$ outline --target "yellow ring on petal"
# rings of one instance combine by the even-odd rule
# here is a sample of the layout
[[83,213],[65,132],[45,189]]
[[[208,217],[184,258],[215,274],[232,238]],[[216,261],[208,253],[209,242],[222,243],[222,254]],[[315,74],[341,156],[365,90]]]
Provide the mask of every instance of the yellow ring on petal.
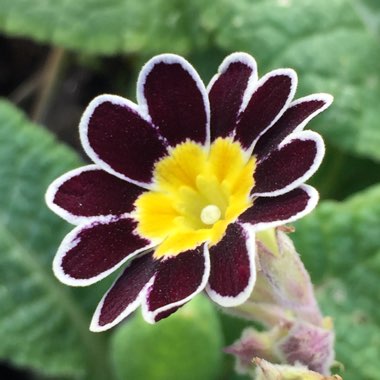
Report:
[[208,153],[203,146],[191,141],[177,145],[170,153],[155,165],[154,174],[155,190],[143,193],[135,202],[136,209],[134,215],[138,223],[137,231],[140,235],[152,240],[161,241],[154,254],[155,258],[176,255],[187,250],[192,249],[205,242],[215,244],[221,240],[228,225],[237,219],[239,215],[252,205],[250,192],[254,185],[254,174],[256,163],[254,156],[247,160],[246,153],[238,142],[234,142],[229,138],[218,138],[211,146]]

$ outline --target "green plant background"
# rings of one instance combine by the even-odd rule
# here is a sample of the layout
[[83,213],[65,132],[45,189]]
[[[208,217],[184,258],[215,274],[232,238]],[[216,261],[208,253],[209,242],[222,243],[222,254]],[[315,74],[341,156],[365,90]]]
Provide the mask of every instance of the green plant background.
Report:
[[[335,323],[337,359],[345,368],[343,375],[346,380],[378,380],[380,375],[380,290],[380,2],[376,0],[218,0],[211,1],[158,0],[0,0],[0,32],[9,37],[25,37],[68,52],[84,66],[94,64],[99,57],[122,55],[128,60],[128,81],[115,84],[121,95],[133,97],[135,79],[141,64],[155,53],[172,52],[185,55],[196,67],[207,82],[223,57],[233,51],[246,51],[257,58],[260,74],[277,67],[294,67],[300,76],[297,97],[315,92],[331,92],[335,97],[334,106],[309,125],[324,136],[328,149],[324,164],[311,183],[319,189],[322,199],[316,211],[297,223],[293,238],[312,276],[324,313],[333,317]],[[0,359],[16,367],[31,369],[35,379],[154,380],[175,379],[222,380],[245,379],[234,374],[232,359],[222,353],[221,348],[236,339],[245,323],[222,314],[203,298],[190,303],[175,316],[152,328],[142,324],[139,315],[109,333],[93,334],[88,331],[90,316],[110,280],[86,289],[67,288],[52,276],[51,261],[59,242],[70,227],[47,209],[43,200],[45,189],[52,180],[69,169],[83,165],[81,153],[61,143],[41,125],[37,125],[5,98],[0,103]]]

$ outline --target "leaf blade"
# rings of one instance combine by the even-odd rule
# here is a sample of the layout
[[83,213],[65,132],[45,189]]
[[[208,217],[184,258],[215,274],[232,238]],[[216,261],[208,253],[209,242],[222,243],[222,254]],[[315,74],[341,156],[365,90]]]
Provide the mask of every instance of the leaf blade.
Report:
[[44,203],[44,193],[49,182],[64,171],[80,165],[81,161],[75,153],[67,147],[58,144],[48,132],[29,122],[16,108],[6,101],[0,101],[0,175],[1,179],[0,190],[1,194],[0,201],[0,275],[1,281],[0,302],[3,308],[0,318],[0,327],[2,331],[2,338],[0,342],[0,357],[7,359],[20,366],[30,367],[50,375],[83,377],[88,371],[89,363],[104,357],[103,339],[93,335],[88,331],[89,317],[88,303],[97,304],[93,297],[100,297],[99,290],[82,291],[66,288],[54,278],[51,268],[51,261],[60,240],[70,227],[49,211]]
[[380,186],[376,185],[342,202],[323,201],[313,214],[296,223],[296,233],[294,234],[297,250],[302,253],[302,258],[310,271],[317,286],[317,294],[325,314],[330,315],[334,318],[337,336],[336,340],[337,360],[342,362],[346,367],[344,378],[348,380],[360,378],[371,380],[375,380],[380,370],[380,366],[377,358],[380,354],[380,313],[377,306],[380,301],[380,296],[378,290],[378,281],[380,274],[380,242],[378,238],[378,227],[380,223]]

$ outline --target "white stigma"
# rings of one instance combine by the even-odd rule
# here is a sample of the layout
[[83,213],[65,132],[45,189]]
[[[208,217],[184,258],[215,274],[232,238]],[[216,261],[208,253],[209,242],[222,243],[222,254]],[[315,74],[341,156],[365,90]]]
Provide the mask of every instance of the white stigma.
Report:
[[221,212],[219,208],[215,205],[208,205],[202,209],[200,216],[201,220],[204,224],[211,225],[218,221],[219,220],[221,216]]

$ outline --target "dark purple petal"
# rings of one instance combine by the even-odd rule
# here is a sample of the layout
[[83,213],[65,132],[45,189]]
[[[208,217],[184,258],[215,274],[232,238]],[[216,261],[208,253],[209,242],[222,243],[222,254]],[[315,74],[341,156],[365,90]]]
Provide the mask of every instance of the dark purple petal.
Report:
[[163,260],[161,262],[158,268],[152,284],[147,290],[146,299],[143,305],[143,313],[144,317],[148,322],[153,323],[171,314],[179,307],[183,305],[204,289],[208,279],[210,271],[210,265],[208,248],[204,245],[192,250],[187,251]]
[[172,146],[190,139],[201,144],[208,143],[209,137],[209,103],[205,87],[199,76],[191,65],[184,58],[171,54],[164,54],[155,57],[145,65],[140,74],[138,81],[138,92],[137,94],[140,105],[146,108],[154,125],[158,127],[160,132]]
[[134,207],[133,204],[137,198],[145,190],[141,188],[110,174],[94,165],[89,165],[71,171],[60,177],[51,184],[46,194],[46,200],[48,205],[52,210],[65,219],[73,224],[77,224],[101,217],[112,215],[117,216],[133,211]]
[[211,139],[212,141],[219,137],[227,137],[234,131],[236,124],[238,115],[243,99],[244,94],[248,84],[253,85],[257,80],[257,69],[255,60],[250,55],[243,53],[233,53],[224,60],[219,68],[219,72],[212,80],[209,86],[209,94],[211,114]]
[[210,247],[210,255],[211,269],[209,281],[206,290],[211,299],[220,305],[226,307],[230,307],[239,305],[246,301],[252,292],[256,278],[255,255],[255,240],[254,235],[250,233],[241,225],[234,223],[229,226],[224,237],[217,245]]
[[319,134],[311,131],[301,131],[289,135],[280,145],[261,161],[258,162],[254,175],[255,184],[252,190],[252,195],[265,196],[274,196],[282,194],[295,188],[304,182],[312,176],[321,164],[325,150],[323,140]]
[[80,133],[82,144],[89,157],[103,169],[121,178],[143,187],[148,187],[151,182],[154,163],[166,154],[166,148],[156,129],[144,118],[136,105],[126,99],[110,95],[103,95],[94,99],[85,111],[80,124]]
[[255,87],[247,88],[247,92],[244,96],[246,104],[243,103],[239,119],[236,130],[236,135],[235,139],[240,142],[245,149],[249,149],[259,136],[267,130],[270,126],[274,124],[284,111],[293,97],[296,89],[297,81],[296,73],[290,69],[279,69],[271,72],[261,78]]
[[59,249],[53,263],[53,267],[55,274],[60,281],[68,285],[75,286],[86,286],[94,283],[102,279],[122,265],[126,260],[147,249],[151,248],[153,244],[148,240],[139,236],[135,231],[137,223],[133,219],[127,218],[112,218],[106,218],[101,222],[94,222],[84,225],[79,226],[66,236]]
[[302,130],[310,120],[330,106],[333,100],[332,96],[328,94],[314,94],[297,100],[293,102],[276,123],[265,133],[258,140],[253,153],[260,159],[265,156],[273,150],[292,132]]
[[91,323],[90,330],[98,332],[106,330],[114,326],[127,317],[140,305],[142,293],[154,274],[159,262],[152,258],[152,254],[147,254],[138,258],[134,259],[105,295],[99,304],[95,312]]
[[274,227],[297,220],[307,214],[314,209],[317,204],[319,198],[316,190],[310,186],[306,185],[303,185],[283,195],[272,197],[259,197],[255,199],[252,206],[242,214],[239,216],[239,222],[243,223],[247,223],[254,227],[255,230],[261,230]]
[[172,314],[176,312],[180,307],[184,306],[184,303],[183,305],[177,306],[159,313],[156,315],[154,321],[157,322],[168,317]]

